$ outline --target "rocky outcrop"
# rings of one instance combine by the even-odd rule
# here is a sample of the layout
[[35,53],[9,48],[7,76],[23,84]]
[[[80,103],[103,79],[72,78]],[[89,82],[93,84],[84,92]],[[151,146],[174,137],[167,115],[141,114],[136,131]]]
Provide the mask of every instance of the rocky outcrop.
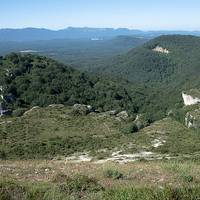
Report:
[[184,105],[188,106],[189,105],[194,105],[198,103],[200,103],[200,98],[187,94],[183,92],[182,91],[182,96],[184,103]]
[[139,130],[149,125],[148,121],[146,120],[143,114],[138,114],[140,115],[137,115],[135,120],[134,121],[135,124],[138,130]]
[[35,106],[33,107],[29,110],[26,111],[26,113],[25,111],[23,115],[25,116],[30,114],[30,112],[31,114],[33,110],[34,111],[40,108],[39,106]]
[[6,114],[7,112],[4,101],[3,90],[3,86],[0,86],[0,117]]
[[186,116],[185,117],[185,124],[188,128],[192,128],[196,129],[200,128],[200,109],[195,109],[197,110],[187,112]]
[[125,120],[129,118],[129,116],[127,112],[128,111],[123,111],[119,112],[116,116],[117,118]]
[[152,48],[153,51],[161,53],[169,54],[170,53],[168,49],[167,51],[167,49],[160,46],[156,46],[153,50]]

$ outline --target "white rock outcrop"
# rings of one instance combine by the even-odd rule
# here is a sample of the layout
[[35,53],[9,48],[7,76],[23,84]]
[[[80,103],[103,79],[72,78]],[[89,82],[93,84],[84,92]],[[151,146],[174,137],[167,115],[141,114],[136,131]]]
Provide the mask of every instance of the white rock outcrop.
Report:
[[128,115],[127,111],[122,111],[116,115],[118,118],[125,120],[129,117],[129,113]]
[[196,97],[194,97],[190,95],[186,94],[183,92],[182,91],[182,96],[184,103],[186,106],[189,105],[194,105],[198,103],[200,103],[200,99]]
[[153,51],[161,53],[169,54],[170,53],[169,50],[160,46],[156,46],[153,50],[152,48]]

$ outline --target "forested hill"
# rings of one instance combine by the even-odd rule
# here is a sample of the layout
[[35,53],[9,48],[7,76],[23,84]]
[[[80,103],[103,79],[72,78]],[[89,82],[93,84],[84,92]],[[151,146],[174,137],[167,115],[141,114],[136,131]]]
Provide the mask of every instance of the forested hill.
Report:
[[98,72],[108,74],[112,76],[123,77],[130,81],[136,81],[142,83],[147,83],[149,84],[156,83],[164,85],[188,87],[191,87],[199,84],[200,64],[200,37],[192,36],[170,35],[172,36],[161,36],[150,41],[143,45],[132,50],[126,54],[118,56],[114,58],[103,68],[98,69]]
[[[134,93],[140,89],[135,88],[133,89],[127,88],[128,84],[119,81],[117,82],[101,78],[84,73],[78,71],[45,57],[28,54],[24,55],[12,53],[4,57],[0,57],[0,85],[3,86],[3,95],[8,108],[14,109],[22,107],[43,106],[51,104],[59,104],[72,105],[76,103],[85,104],[89,104],[100,110],[109,110],[114,109],[121,110],[125,109],[133,112],[137,111],[137,105],[133,99]],[[141,94],[136,97],[140,99],[142,95]]]

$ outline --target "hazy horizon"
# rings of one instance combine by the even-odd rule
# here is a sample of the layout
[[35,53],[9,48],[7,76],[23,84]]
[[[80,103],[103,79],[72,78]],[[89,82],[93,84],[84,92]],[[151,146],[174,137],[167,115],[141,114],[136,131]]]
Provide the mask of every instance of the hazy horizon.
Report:
[[39,0],[1,0],[0,7],[1,5],[0,20],[0,29],[7,28],[24,28],[28,27],[49,29],[54,30],[59,30],[68,27],[83,27],[106,28],[121,28],[136,29],[146,31],[150,30],[157,31],[163,30],[188,31],[200,31],[200,24],[199,20],[200,16],[199,7],[200,9],[200,1],[194,0],[186,1],[188,0],[171,0],[167,1],[153,0],[142,0],[138,1],[130,0],[120,0],[116,1],[112,0],[107,1],[103,0],[99,1],[95,0],[78,0],[74,1],[70,0],[58,0],[60,1],[46,0],[41,1]]
[[0,28],[0,30],[5,29],[11,29],[15,30],[26,29],[41,29],[54,31],[58,31],[67,29],[72,28],[76,29],[80,28],[85,29],[83,28],[94,29],[115,29],[113,30],[122,29],[133,30],[145,32],[155,32],[153,31],[157,32],[161,31],[162,32],[174,32],[172,31],[176,32],[180,32],[178,31],[183,32],[200,32],[200,30],[194,29],[189,30],[185,29],[156,29],[158,30],[154,29],[139,29],[135,28],[121,27],[95,27],[81,26],[77,27],[79,26],[69,26],[57,29],[41,27],[30,27],[26,26],[28,27],[16,27],[14,28],[10,27]]

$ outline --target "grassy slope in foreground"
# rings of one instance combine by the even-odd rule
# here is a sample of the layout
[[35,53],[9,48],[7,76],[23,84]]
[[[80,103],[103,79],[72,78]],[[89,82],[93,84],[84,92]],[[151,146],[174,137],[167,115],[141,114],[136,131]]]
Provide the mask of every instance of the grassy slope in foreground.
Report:
[[180,200],[197,199],[200,195],[200,180],[199,176],[200,170],[198,162],[182,162],[170,161],[142,162],[130,163],[125,165],[110,163],[108,163],[101,165],[87,163],[75,164],[66,164],[61,161],[32,161],[1,161],[0,176],[0,199],[3,200],[13,199],[18,200],[34,200],[38,199],[45,200],[70,200],[74,199],[95,200],[165,200]]
[[121,151],[121,154],[128,153],[132,154],[140,152],[153,152],[159,154],[169,154],[170,156],[185,155],[195,156],[200,151],[200,147],[199,143],[200,139],[198,132],[188,129],[180,123],[170,118],[167,118],[156,122],[136,133],[127,133],[127,128],[133,122],[131,118],[124,121],[104,113],[92,113],[85,116],[77,116],[71,114],[71,107],[53,106],[55,107],[37,108],[20,117],[0,118],[1,144],[0,143],[1,157],[8,158],[53,158],[57,156],[68,156],[75,153],[89,152],[90,156],[105,157],[110,157],[112,152]]

